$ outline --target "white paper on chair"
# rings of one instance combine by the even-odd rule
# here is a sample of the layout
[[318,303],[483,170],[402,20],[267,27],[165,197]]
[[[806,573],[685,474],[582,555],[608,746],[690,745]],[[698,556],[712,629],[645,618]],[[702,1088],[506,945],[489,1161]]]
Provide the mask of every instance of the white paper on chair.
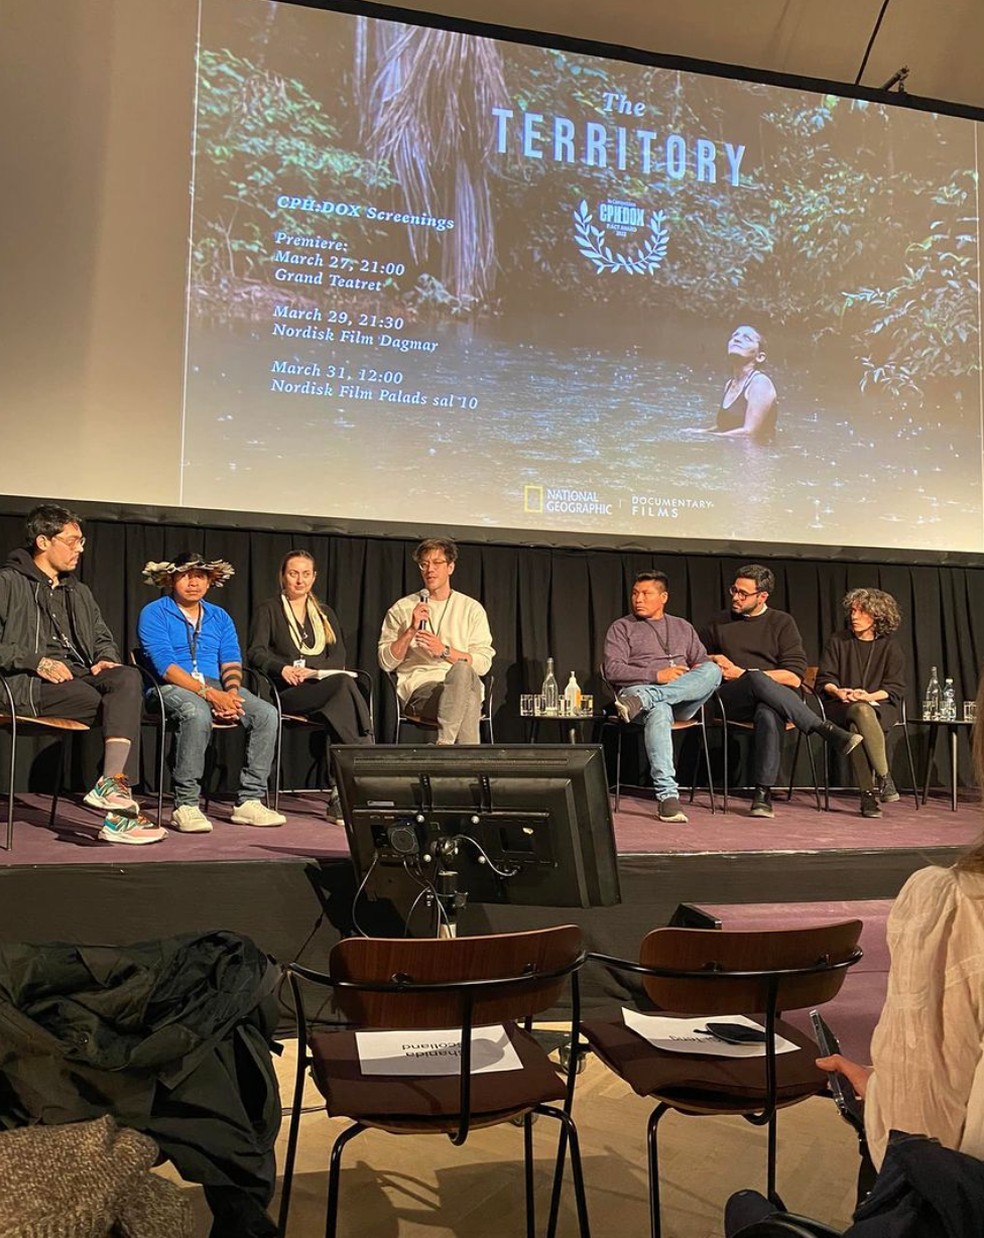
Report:
[[[702,1033],[697,1030],[706,1027],[707,1021],[736,1023],[765,1032],[764,1028],[753,1020],[743,1015],[715,1015],[696,1018],[681,1018],[642,1014],[623,1007],[623,1017],[626,1026],[641,1036],[658,1049],[673,1052],[739,1058],[765,1057],[765,1043],[744,1045],[728,1044],[707,1033]],[[775,1038],[775,1052],[779,1054],[797,1051],[799,1046],[777,1034]]]
[[[419,1076],[459,1075],[461,1035],[457,1030],[430,1030],[357,1032],[356,1039],[362,1075]],[[522,1066],[516,1050],[502,1025],[472,1028],[471,1047],[471,1069],[473,1074],[521,1070]]]
[[324,669],[315,671],[315,677],[319,680],[323,680],[336,675],[346,675],[352,678],[357,678],[356,672],[342,669]]

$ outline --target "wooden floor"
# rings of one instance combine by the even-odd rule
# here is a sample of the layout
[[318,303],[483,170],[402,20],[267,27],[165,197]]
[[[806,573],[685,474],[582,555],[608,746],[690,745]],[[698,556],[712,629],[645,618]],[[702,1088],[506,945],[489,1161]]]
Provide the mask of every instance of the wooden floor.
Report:
[[[344,1238],[499,1238],[524,1234],[521,1131],[511,1125],[474,1133],[463,1148],[454,1148],[444,1136],[390,1136],[370,1130],[348,1146],[343,1163],[339,1234]],[[669,1238],[721,1238],[723,1205],[731,1192],[746,1187],[764,1188],[765,1134],[737,1118],[686,1118],[670,1112],[661,1123],[664,1237]],[[574,1113],[582,1143],[589,1211],[593,1234],[647,1237],[649,1229],[644,1143],[649,1104],[632,1093],[592,1056],[578,1082]],[[856,1139],[837,1115],[832,1102],[818,1097],[779,1114],[779,1187],[789,1208],[844,1229],[852,1211],[857,1167]],[[330,1142],[345,1123],[328,1120],[321,1110],[303,1116],[288,1238],[313,1238],[324,1233],[326,1169]],[[538,1155],[538,1233],[543,1231],[556,1124],[542,1117],[534,1127]],[[570,1183],[566,1183],[560,1237],[578,1233]],[[283,1096],[289,1096],[294,1058],[292,1041],[277,1064]],[[210,1217],[199,1188],[189,1186],[202,1238],[209,1232]],[[305,1106],[318,1105],[316,1090],[309,1084]],[[286,1119],[277,1152],[280,1165],[286,1136]],[[180,1182],[168,1166],[160,1171]]]

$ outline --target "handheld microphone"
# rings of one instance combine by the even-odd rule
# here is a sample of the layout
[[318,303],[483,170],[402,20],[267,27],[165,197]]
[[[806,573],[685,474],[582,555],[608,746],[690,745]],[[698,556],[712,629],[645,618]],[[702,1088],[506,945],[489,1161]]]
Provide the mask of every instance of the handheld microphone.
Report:
[[[419,598],[420,603],[427,604],[429,601],[429,591],[426,589],[422,589]],[[422,618],[418,625],[418,630],[425,630],[427,626],[428,622],[427,618]]]

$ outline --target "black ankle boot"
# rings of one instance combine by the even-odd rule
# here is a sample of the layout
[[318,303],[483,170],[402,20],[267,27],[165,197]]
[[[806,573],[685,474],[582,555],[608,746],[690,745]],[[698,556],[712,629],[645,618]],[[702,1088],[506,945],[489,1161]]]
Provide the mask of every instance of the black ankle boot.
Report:
[[873,791],[861,791],[860,811],[863,818],[879,818],[883,815],[876,796]]
[[862,741],[862,737],[859,733],[848,731],[827,720],[817,724],[816,732],[839,753],[845,756],[854,750]]
[[890,774],[883,776],[876,776],[875,781],[875,787],[876,793],[881,803],[891,803],[899,801],[900,795]]
[[770,787],[764,786],[756,786],[750,811],[752,817],[773,818],[775,814],[772,805],[772,791]]

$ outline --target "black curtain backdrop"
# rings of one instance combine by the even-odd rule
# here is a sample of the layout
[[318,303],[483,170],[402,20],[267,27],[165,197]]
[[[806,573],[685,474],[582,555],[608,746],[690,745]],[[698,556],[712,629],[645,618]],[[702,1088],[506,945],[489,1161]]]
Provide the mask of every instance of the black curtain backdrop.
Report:
[[[583,690],[605,699],[598,669],[606,628],[625,611],[634,573],[657,566],[670,576],[670,610],[698,625],[724,607],[735,572],[749,557],[487,544],[460,541],[454,587],[480,600],[488,611],[496,653],[495,729],[499,742],[520,742],[527,737],[519,716],[519,694],[540,690],[547,656],[552,654],[562,689],[573,669]],[[211,590],[209,599],[230,611],[245,647],[251,610],[261,600],[276,593],[278,563],[289,549],[311,550],[318,567],[317,593],[334,607],[342,623],[350,665],[376,672],[377,736],[388,739],[393,722],[390,700],[377,665],[377,638],[385,611],[396,598],[420,588],[419,573],[411,557],[417,539],[289,532],[156,522],[135,517],[84,520],[87,543],[77,575],[91,588],[125,655],[134,643],[138,611],[158,593],[142,583],[141,571],[146,561],[170,559],[185,548],[232,562],[237,574],[224,588]],[[958,703],[973,698],[984,653],[984,638],[975,617],[984,613],[984,570],[978,567],[834,562],[809,558],[767,560],[778,582],[770,603],[795,615],[811,662],[817,661],[825,637],[843,622],[841,599],[849,588],[874,585],[897,598],[905,621],[898,635],[907,654],[909,708],[913,713],[933,665],[954,679]],[[33,503],[29,499],[1,499],[0,545],[5,552],[24,544],[23,515]],[[970,771],[964,747],[961,775]]]

